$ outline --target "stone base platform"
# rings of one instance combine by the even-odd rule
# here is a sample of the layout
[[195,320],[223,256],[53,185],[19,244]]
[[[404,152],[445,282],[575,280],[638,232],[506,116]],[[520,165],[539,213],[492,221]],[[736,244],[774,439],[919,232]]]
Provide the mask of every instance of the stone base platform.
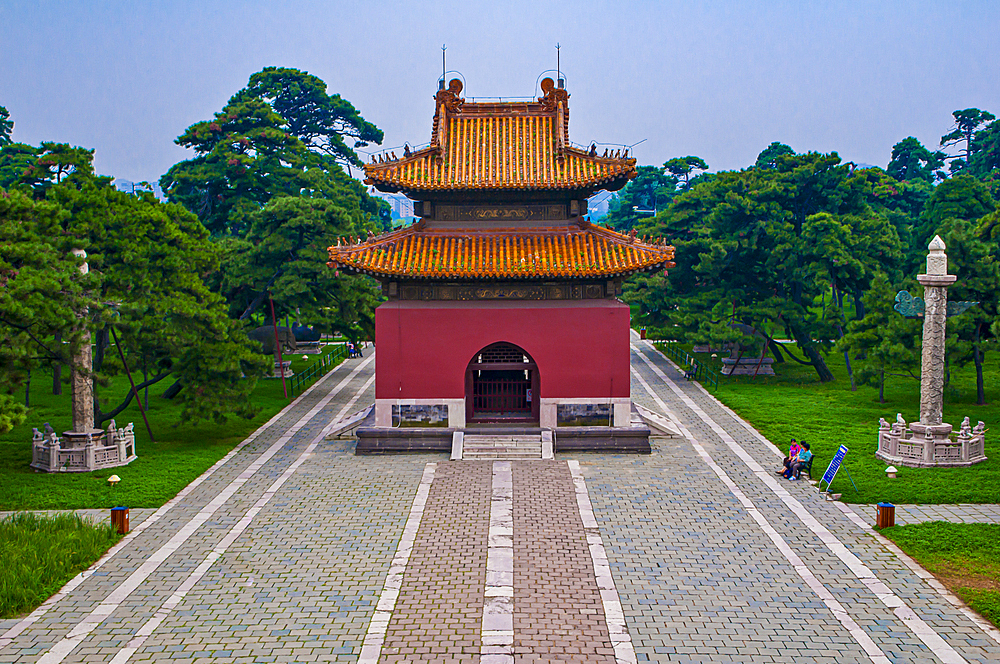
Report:
[[772,367],[773,359],[769,357],[761,358],[722,358],[722,364],[721,375],[733,375],[766,376],[775,375]]
[[966,467],[986,461],[985,448],[985,424],[981,421],[973,429],[968,417],[962,422],[958,435],[952,438],[952,425],[947,423],[932,425],[915,422],[908,424],[897,414],[897,421],[890,425],[884,418],[880,420],[876,457],[889,464],[917,468],[940,467]]
[[[360,455],[409,452],[451,452],[454,432],[461,431],[468,435],[486,435],[539,436],[544,429],[538,426],[520,425],[471,426],[460,429],[449,427],[401,427],[395,428],[375,427],[373,412],[356,429],[357,442],[355,454]],[[553,430],[554,452],[580,451],[615,452],[649,454],[651,450],[649,439],[652,431],[645,424],[633,422],[630,427],[560,427]]]

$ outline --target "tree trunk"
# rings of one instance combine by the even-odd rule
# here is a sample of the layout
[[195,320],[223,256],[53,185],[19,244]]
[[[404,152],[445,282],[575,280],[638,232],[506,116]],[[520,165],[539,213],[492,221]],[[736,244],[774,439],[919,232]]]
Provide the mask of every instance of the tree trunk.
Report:
[[[57,396],[62,394],[61,373],[62,365],[58,360],[54,361],[52,366],[53,376],[53,381],[52,394]],[[62,335],[58,333],[54,335],[55,345],[58,350],[61,351],[62,345]]]
[[768,339],[768,346],[773,356],[776,363],[784,363],[785,361],[784,357],[780,349],[780,345],[773,339]]
[[862,294],[860,290],[855,290],[853,296],[855,304],[856,310],[855,320],[862,320],[865,316],[865,310],[862,298]]
[[31,373],[30,368],[27,372],[27,376],[25,384],[25,407],[28,408],[30,407],[30,393]]
[[134,396],[138,402],[140,400],[139,391],[140,390],[165,378],[171,373],[169,371],[160,374],[136,386],[134,390],[130,389],[124,401],[108,413],[104,413],[100,411],[95,400],[95,427],[100,428],[103,423],[112,419],[127,408]]
[[985,400],[984,384],[982,362],[983,359],[980,348],[980,326],[978,323],[976,326],[974,346],[974,360],[976,369],[977,381],[977,405],[985,405]]
[[885,374],[884,369],[880,370],[879,389],[879,398],[880,404],[885,404],[884,393],[884,378]]
[[802,349],[804,353],[810,360],[820,378],[821,382],[829,382],[834,380],[834,376],[826,364],[822,356],[814,345],[809,345]]
[[179,379],[171,385],[161,394],[161,398],[172,399],[183,389],[183,385]]
[[[92,363],[92,370],[95,375],[102,370],[105,353],[110,344],[110,335],[109,328],[105,325],[102,329],[98,330],[96,337],[95,352]],[[97,386],[93,376],[88,377],[93,387],[92,389],[95,419],[97,414],[101,412]]]
[[[848,350],[846,348],[843,352],[845,362],[851,385],[851,391],[857,391],[856,383],[854,379]],[[838,307],[843,313],[843,293],[834,284],[833,289],[833,296],[837,302]],[[838,323],[837,328],[840,340],[844,338],[844,334],[842,326]]]

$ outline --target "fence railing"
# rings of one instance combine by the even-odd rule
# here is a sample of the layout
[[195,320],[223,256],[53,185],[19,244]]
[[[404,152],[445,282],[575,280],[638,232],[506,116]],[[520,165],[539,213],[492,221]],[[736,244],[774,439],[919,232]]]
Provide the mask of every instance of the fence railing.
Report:
[[300,393],[310,381],[319,375],[324,374],[341,360],[347,357],[347,351],[346,344],[338,344],[333,347],[333,350],[320,356],[317,361],[301,372],[297,373],[290,378],[291,384],[290,392],[291,396],[295,396],[299,391]]
[[686,379],[698,381],[704,385],[718,389],[719,373],[701,363],[681,348],[676,342],[668,341],[654,341],[654,346],[675,362],[684,372]]

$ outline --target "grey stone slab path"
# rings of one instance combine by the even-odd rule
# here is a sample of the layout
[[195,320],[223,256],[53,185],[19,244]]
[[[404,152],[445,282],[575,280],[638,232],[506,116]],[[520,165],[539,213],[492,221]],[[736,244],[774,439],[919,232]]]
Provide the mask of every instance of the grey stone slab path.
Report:
[[[951,504],[931,505],[897,504],[895,508],[895,515],[896,525],[906,525],[932,521],[945,521],[955,523],[1000,523],[1000,504]],[[877,511],[876,505],[870,504],[861,505],[853,504],[849,507],[867,521],[874,525]]]
[[[695,439],[659,441],[651,457],[619,457],[616,465],[596,460],[586,469],[592,500],[608,547],[637,652],[649,661],[798,661],[859,662],[871,660],[848,625],[858,626],[889,662],[957,661],[1000,662],[1000,645],[888,549],[880,538],[848,518],[838,504],[822,500],[808,482],[787,482],[771,474],[777,458],[772,447],[696,384],[687,382],[668,360],[644,343],[634,345],[675,386],[671,387],[633,351],[633,399],[654,410],[662,409],[642,383],[647,384]],[[794,555],[845,613],[836,614],[788,561]],[[725,474],[752,509],[720,480],[719,471]],[[768,525],[788,549],[783,552],[762,524]],[[693,447],[698,445],[719,469],[715,471]],[[858,577],[859,564],[876,578]],[[807,523],[830,534],[821,538]],[[920,637],[921,622],[929,630]]]
[[[94,523],[110,523],[110,509],[79,509],[77,510],[34,510],[30,512],[34,514],[50,516],[58,514],[70,513],[74,513]],[[153,508],[129,508],[129,522],[130,528],[134,528],[147,518],[157,511]],[[8,511],[4,511],[0,513],[0,520],[11,517],[19,512]]]
[[[564,625],[606,642],[601,616],[625,622],[637,662],[1000,662],[1000,644],[863,524],[865,518],[839,504],[821,500],[808,482],[783,483],[772,474],[774,449],[646,344],[636,344],[632,359],[634,400],[656,411],[668,410],[688,438],[655,440],[652,455],[559,454],[556,461],[517,462],[513,475],[514,662],[567,660],[556,638],[536,638]],[[388,617],[381,662],[444,659],[429,646],[409,647],[439,629],[448,641],[467,640],[454,660],[488,662],[476,654],[481,598],[487,582],[482,560],[489,482],[475,472],[478,462],[454,470],[445,453],[354,457],[352,441],[324,441],[322,431],[334,418],[371,404],[374,362],[349,359],[211,473],[142,523],[143,528],[89,575],[28,622],[0,622],[0,662],[16,662],[357,662],[377,609]],[[574,477],[588,495],[589,525],[578,523],[563,463],[578,459]],[[403,528],[419,506],[425,517],[407,541]],[[616,592],[601,584],[598,563],[610,566]],[[389,570],[402,548],[409,552],[405,569]],[[420,480],[436,462],[437,477],[429,487]],[[593,566],[582,547],[584,525]],[[387,586],[391,578],[401,578],[401,591]],[[603,548],[590,538],[598,530]],[[594,600],[597,585],[604,605]]]

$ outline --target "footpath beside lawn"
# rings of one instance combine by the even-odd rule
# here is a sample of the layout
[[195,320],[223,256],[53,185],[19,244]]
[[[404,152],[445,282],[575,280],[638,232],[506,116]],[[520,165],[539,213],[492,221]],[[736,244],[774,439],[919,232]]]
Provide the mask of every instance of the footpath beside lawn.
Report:
[[[774,364],[775,376],[741,377],[722,377],[712,393],[786,453],[791,437],[808,442],[816,456],[813,477],[820,477],[841,444],[850,450],[843,465],[857,485],[857,493],[842,468],[834,482],[833,491],[842,494],[841,501],[853,503],[874,503],[878,502],[931,504],[982,503],[1000,503],[1000,401],[1000,370],[990,365],[984,375],[987,398],[995,401],[981,406],[975,403],[975,374],[972,366],[951,370],[951,382],[945,391],[944,420],[956,426],[967,416],[974,423],[980,419],[997,432],[986,437],[987,461],[969,468],[900,469],[896,479],[886,478],[886,464],[875,457],[879,417],[892,421],[899,412],[908,422],[919,418],[919,382],[909,378],[894,378],[886,382],[885,404],[879,404],[877,387],[860,386],[852,393],[842,353],[831,353],[825,358],[836,380],[821,384],[814,369],[789,360]],[[690,346],[681,344],[698,361],[719,370],[721,362],[707,353],[691,353]]]
[[[253,419],[230,418],[222,424],[205,420],[194,423],[180,422],[180,404],[159,397],[165,386],[150,391],[148,415],[156,443],[151,443],[135,400],[116,420],[119,426],[134,422],[138,459],[127,466],[89,473],[38,473],[30,468],[32,427],[41,428],[48,421],[58,433],[71,427],[70,392],[66,387],[62,396],[52,396],[50,384],[40,376],[33,381],[30,410],[26,421],[0,437],[0,511],[27,510],[108,508],[119,504],[139,509],[159,507],[287,405],[291,399],[284,399],[281,379],[260,379],[252,395],[253,403],[262,409]],[[115,379],[109,387],[102,388],[100,394],[116,404],[123,399],[130,387],[124,376]],[[319,361],[320,355],[289,355],[294,373],[300,373]],[[122,480],[115,489],[109,486],[106,479],[116,473]]]

